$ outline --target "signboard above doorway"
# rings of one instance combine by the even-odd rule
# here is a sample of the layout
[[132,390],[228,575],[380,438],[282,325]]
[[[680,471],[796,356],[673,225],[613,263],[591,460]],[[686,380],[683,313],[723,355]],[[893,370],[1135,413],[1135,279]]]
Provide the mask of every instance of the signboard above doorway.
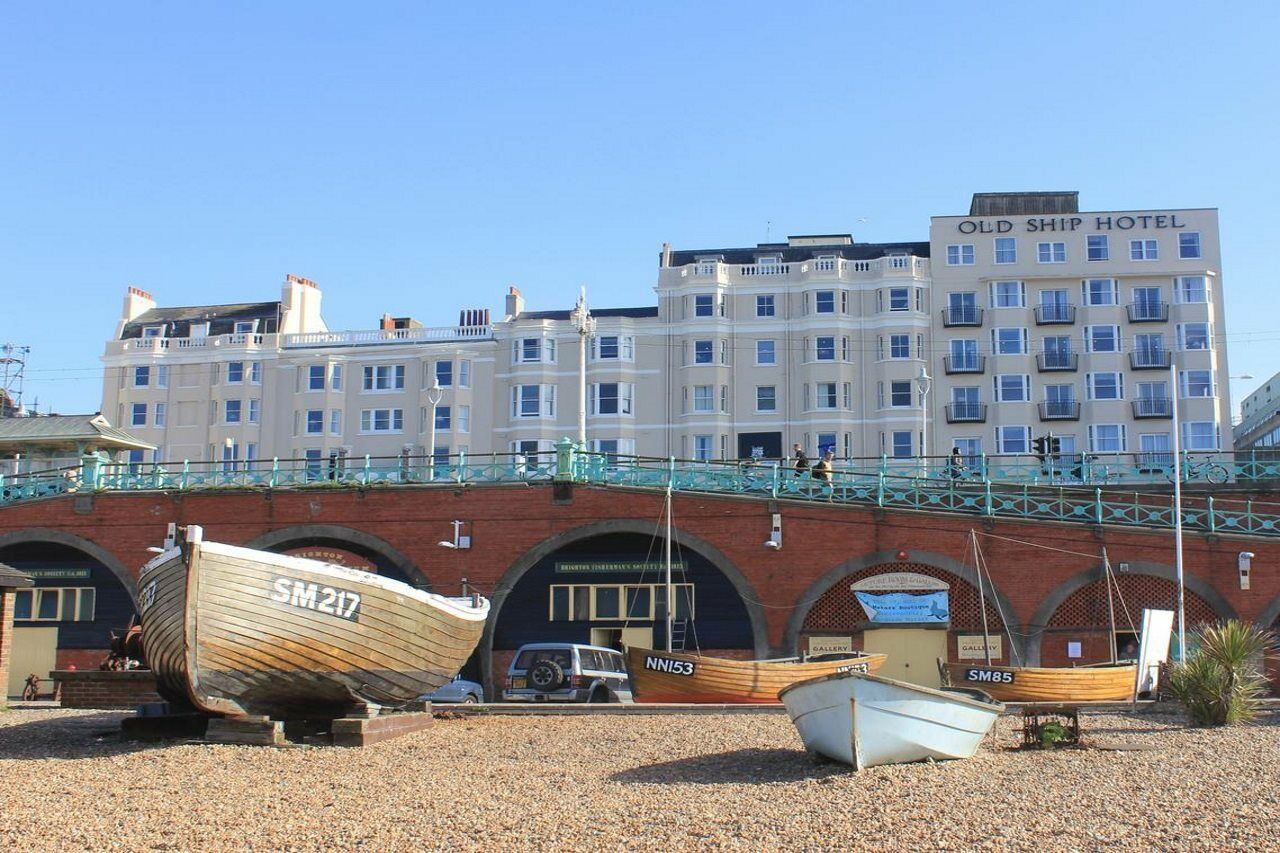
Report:
[[850,585],[853,591],[898,591],[917,590],[942,591],[949,590],[949,584],[943,580],[919,573],[909,572],[890,572],[867,577]]

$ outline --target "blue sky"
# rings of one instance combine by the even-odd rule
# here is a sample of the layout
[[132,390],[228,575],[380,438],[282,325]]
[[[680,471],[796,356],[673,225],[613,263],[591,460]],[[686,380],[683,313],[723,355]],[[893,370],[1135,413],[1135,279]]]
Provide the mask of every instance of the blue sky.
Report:
[[1258,379],[1231,383],[1235,400],[1280,368],[1274,289],[1279,92],[1274,36],[1280,15],[1272,4],[1071,3],[1045,11],[1037,4],[633,4],[555,5],[247,3],[167,4],[7,4],[0,14],[0,341],[30,345],[25,399],[62,412],[95,410],[101,397],[101,351],[114,329],[126,285],[139,285],[165,306],[276,299],[286,272],[319,282],[331,328],[370,328],[384,311],[444,326],[464,307],[500,308],[508,284],[520,286],[531,310],[568,307],[582,284],[596,306],[651,305],[661,242],[684,248],[746,245],[795,233],[853,232],[860,241],[926,240],[929,216],[965,213],[972,191],[1077,189],[1084,209],[1220,207],[1230,369]]

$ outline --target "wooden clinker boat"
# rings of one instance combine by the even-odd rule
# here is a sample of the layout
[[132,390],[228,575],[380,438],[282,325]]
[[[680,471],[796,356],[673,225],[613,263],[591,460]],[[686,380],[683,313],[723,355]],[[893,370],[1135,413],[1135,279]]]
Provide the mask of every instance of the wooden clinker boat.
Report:
[[1076,667],[1028,667],[1006,666],[981,663],[950,663],[940,665],[945,682],[956,687],[975,688],[989,693],[993,698],[1005,702],[1055,702],[1126,701],[1132,699],[1138,670],[1134,664],[1104,664]]
[[981,691],[936,689],[862,673],[847,672],[799,682],[781,691],[782,700],[807,749],[858,769],[880,765],[972,757],[1005,707]]
[[163,698],[212,714],[263,715],[279,719],[336,717],[356,706],[397,706],[447,683],[471,655],[481,636],[490,605],[486,599],[447,599],[374,574],[315,561],[202,540],[201,528],[193,526],[141,570],[139,581],[144,650]]
[[627,656],[632,692],[638,703],[778,704],[780,691],[796,682],[846,671],[876,672],[885,661],[887,655],[855,653],[843,658],[802,663],[796,660],[735,660],[674,651],[668,652],[639,647],[628,647]]

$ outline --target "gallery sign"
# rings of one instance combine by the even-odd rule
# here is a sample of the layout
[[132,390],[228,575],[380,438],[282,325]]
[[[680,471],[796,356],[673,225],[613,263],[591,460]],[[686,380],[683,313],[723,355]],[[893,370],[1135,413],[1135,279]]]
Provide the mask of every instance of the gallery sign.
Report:
[[992,660],[1002,657],[1002,637],[998,635],[987,637],[986,649],[984,649],[983,635],[958,635],[957,640],[957,655],[960,660],[986,660],[988,648]]
[[896,591],[915,590],[949,590],[949,585],[944,581],[925,574],[910,572],[891,572],[872,576],[856,582],[851,585],[851,589],[855,592],[862,591],[885,591],[892,590]]
[[823,654],[848,653],[853,651],[852,636],[809,636],[808,641],[808,656],[813,656]]

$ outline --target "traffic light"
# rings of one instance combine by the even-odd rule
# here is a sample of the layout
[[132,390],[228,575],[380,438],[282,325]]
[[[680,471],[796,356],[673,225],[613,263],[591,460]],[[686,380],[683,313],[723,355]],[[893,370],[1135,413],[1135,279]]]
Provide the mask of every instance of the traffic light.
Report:
[[1050,435],[1049,452],[1055,456],[1061,456],[1061,438]]
[[1046,461],[1050,451],[1051,441],[1051,436],[1047,435],[1033,439],[1032,444],[1034,454],[1042,464]]

